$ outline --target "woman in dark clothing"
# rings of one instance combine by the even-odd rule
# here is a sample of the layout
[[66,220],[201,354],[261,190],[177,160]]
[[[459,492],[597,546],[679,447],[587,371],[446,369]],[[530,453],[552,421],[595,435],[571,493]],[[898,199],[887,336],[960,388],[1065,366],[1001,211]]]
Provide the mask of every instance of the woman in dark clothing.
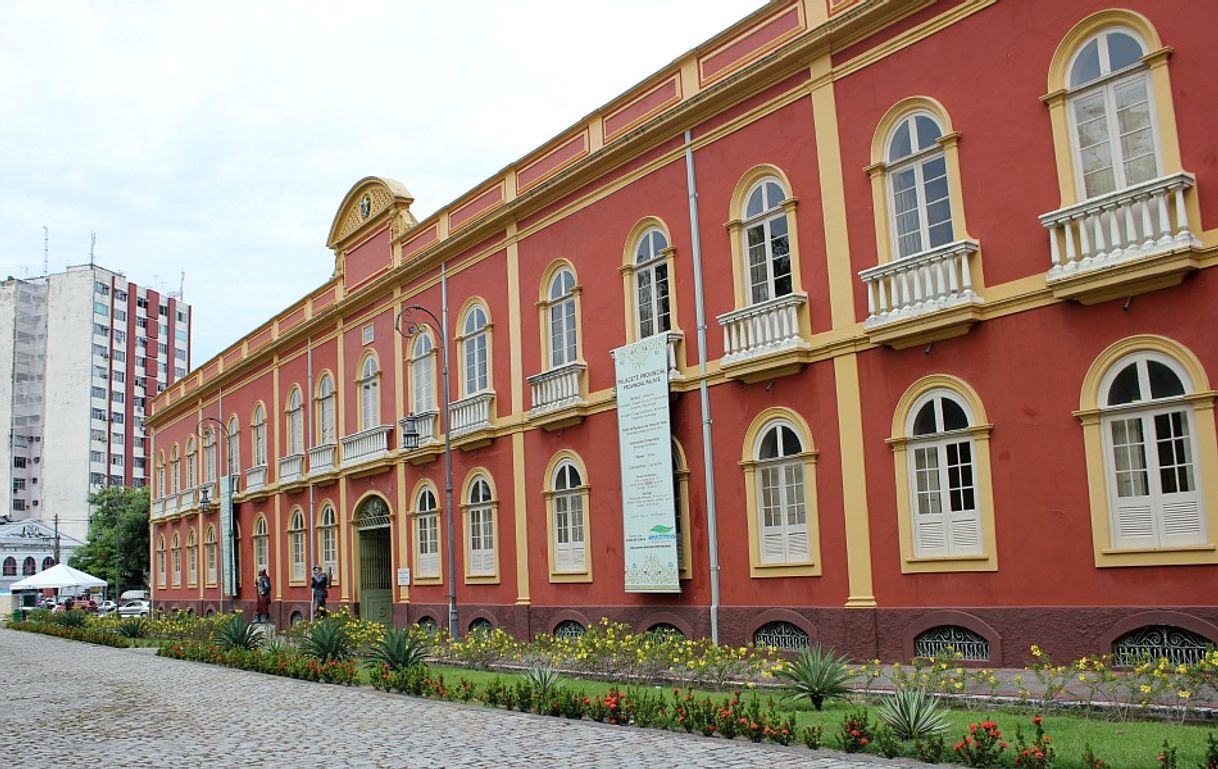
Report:
[[319,565],[314,565],[312,573],[311,585],[312,589],[313,611],[314,616],[323,616],[327,613],[326,602],[328,596],[329,578]]
[[255,583],[257,598],[255,616],[255,622],[269,622],[270,618],[270,605],[271,581],[265,568],[259,570]]

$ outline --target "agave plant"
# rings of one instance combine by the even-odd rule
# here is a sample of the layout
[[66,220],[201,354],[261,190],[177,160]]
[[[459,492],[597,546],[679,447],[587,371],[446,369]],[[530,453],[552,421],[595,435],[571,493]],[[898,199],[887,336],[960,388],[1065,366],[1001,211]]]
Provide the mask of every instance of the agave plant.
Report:
[[365,654],[366,662],[373,667],[388,667],[393,670],[402,670],[424,664],[430,649],[430,645],[427,640],[405,628],[395,628],[387,630],[382,641],[370,647]]
[[535,702],[545,702],[561,688],[557,671],[553,667],[537,663],[526,672],[525,676],[533,692]]
[[82,628],[87,622],[86,612],[73,609],[54,615],[54,621],[61,626],[67,628]]
[[299,646],[304,654],[322,661],[350,659],[354,652],[354,643],[345,626],[334,619],[329,617],[314,624],[301,639]]
[[254,624],[247,622],[242,615],[235,615],[217,625],[213,634],[214,641],[223,649],[231,649],[254,650],[261,647],[264,637],[261,631]]
[[776,676],[785,681],[789,699],[796,701],[808,700],[818,712],[826,699],[846,699],[849,692],[847,685],[856,675],[848,668],[848,657],[837,655],[832,649],[824,650],[818,644],[811,649],[805,651],[794,660],[776,672]]
[[898,737],[904,740],[925,738],[946,730],[948,726],[943,709],[939,706],[937,698],[922,688],[910,689],[900,688],[876,707],[876,714]]
[[293,651],[295,647],[287,640],[281,636],[265,636],[261,648],[263,652],[280,655]]
[[150,629],[150,623],[146,618],[138,617],[133,617],[118,621],[115,627],[117,634],[126,638],[133,639],[145,638],[149,635]]

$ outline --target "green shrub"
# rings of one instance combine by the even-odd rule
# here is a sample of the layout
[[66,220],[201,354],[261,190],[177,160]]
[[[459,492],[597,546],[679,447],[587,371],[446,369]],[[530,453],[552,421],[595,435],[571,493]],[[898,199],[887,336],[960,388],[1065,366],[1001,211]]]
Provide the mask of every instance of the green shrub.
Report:
[[381,641],[371,646],[366,653],[366,661],[369,666],[385,668],[396,671],[424,664],[430,649],[430,644],[422,636],[403,628],[388,629]]
[[234,614],[225,621],[215,627],[212,637],[213,641],[222,649],[258,650],[262,645],[264,638],[263,634],[254,624],[247,622],[242,615]]
[[150,630],[150,623],[146,618],[138,617],[132,617],[115,623],[115,632],[122,637],[130,639],[136,639],[148,637]]
[[328,618],[312,625],[300,642],[300,650],[307,656],[326,662],[333,660],[341,661],[349,659],[354,653],[354,643],[344,623]]
[[918,739],[942,732],[948,728],[945,712],[939,705],[936,698],[924,689],[898,689],[891,697],[887,698],[875,708],[877,717],[889,727],[897,737],[903,740]]
[[[946,750],[945,740],[940,734],[919,739],[915,739],[914,746],[914,753],[916,758],[921,761],[934,764],[941,762]],[[1101,766],[1093,767],[1089,766],[1085,769],[1105,769]]]
[[539,664],[530,668],[525,674],[526,679],[533,690],[533,700],[539,703],[548,702],[551,697],[561,686],[557,671],[551,666]]
[[819,725],[806,726],[801,732],[799,736],[802,743],[810,749],[815,750],[820,748],[823,743],[823,727]]
[[73,609],[52,615],[55,623],[63,627],[76,629],[83,628],[87,621],[87,613],[80,610]]
[[896,758],[902,754],[902,747],[900,737],[899,739],[890,727],[882,725],[875,730],[874,737],[874,742],[877,754],[885,758]]
[[787,682],[788,695],[791,700],[797,701],[808,700],[817,711],[821,710],[825,699],[846,699],[849,693],[848,685],[854,677],[854,673],[848,668],[848,657],[836,655],[832,649],[825,651],[818,645],[806,651],[776,673],[777,677]]

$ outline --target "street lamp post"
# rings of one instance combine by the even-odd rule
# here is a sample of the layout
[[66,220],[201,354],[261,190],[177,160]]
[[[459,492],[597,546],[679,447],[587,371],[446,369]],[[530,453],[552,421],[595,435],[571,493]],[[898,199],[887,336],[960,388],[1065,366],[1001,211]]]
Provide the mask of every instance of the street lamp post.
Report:
[[[448,626],[450,637],[454,640],[460,639],[455,581],[455,543],[453,517],[453,479],[450,410],[449,359],[447,325],[430,310],[420,305],[413,304],[402,308],[395,320],[395,328],[408,342],[419,330],[419,324],[414,320],[413,313],[417,311],[429,316],[439,329],[441,344],[443,395],[444,400],[443,409],[445,479],[445,508],[448,596]],[[406,427],[402,435],[403,449],[418,448],[420,436],[415,427],[415,416],[409,415],[406,419]]]
[[[225,532],[221,526],[221,539],[215,544],[219,581],[218,589],[219,595],[219,613],[224,614],[225,582],[225,568],[232,568],[223,557],[225,537],[231,536],[231,532]],[[205,416],[200,421],[198,428],[202,428],[204,423],[212,423],[221,431],[223,438],[222,448],[227,448],[229,441],[229,435],[226,427],[220,418]],[[216,469],[225,468],[224,483],[228,484],[228,505],[232,504],[231,479],[227,466],[221,462],[222,455],[218,450],[217,454]],[[205,513],[210,509],[211,501],[208,497],[206,484],[201,490],[199,504],[201,512]],[[218,503],[225,499],[224,493],[220,491],[220,499]],[[218,491],[220,481],[217,473],[216,481]],[[223,511],[221,511],[221,522],[223,522]],[[205,434],[200,436],[206,438]]]

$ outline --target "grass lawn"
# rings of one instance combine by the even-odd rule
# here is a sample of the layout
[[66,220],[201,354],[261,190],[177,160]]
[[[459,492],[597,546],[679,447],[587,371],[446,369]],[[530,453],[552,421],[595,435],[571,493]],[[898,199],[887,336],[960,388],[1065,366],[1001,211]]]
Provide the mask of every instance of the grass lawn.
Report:
[[[1116,722],[1048,711],[1043,713],[1045,731],[1051,736],[1058,755],[1054,766],[1060,769],[1084,769],[1081,759],[1086,743],[1112,769],[1159,769],[1158,754],[1165,739],[1178,748],[1179,769],[1203,768],[1207,732],[1218,732],[1218,726],[1183,725],[1176,723],[1133,721]],[[951,728],[942,735],[947,743],[945,761],[953,760],[951,746],[964,735],[970,723],[991,720],[997,723],[1009,745],[1004,764],[1011,767],[1015,753],[1015,725],[1020,724],[1024,729],[1026,739],[1030,741],[1035,734],[1030,718],[1037,712],[1013,709],[1005,710],[949,710],[947,716]],[[820,712],[802,708],[795,710],[799,727],[819,725],[823,728],[825,747],[836,748],[836,733],[846,715],[857,705],[834,700]],[[451,667],[433,667],[434,674],[442,675],[451,690],[463,676],[481,689],[495,677],[509,683],[519,680],[521,675]],[[583,690],[588,696],[603,695],[615,684],[591,679],[562,678],[564,685]],[[764,700],[772,695],[781,709],[780,693],[765,691],[745,691],[742,697],[757,696]],[[694,689],[695,696],[725,697],[725,693]],[[656,691],[668,696],[672,687],[653,687]],[[913,743],[906,743],[907,754],[913,756]],[[361,671],[361,682],[368,683],[367,671]]]

